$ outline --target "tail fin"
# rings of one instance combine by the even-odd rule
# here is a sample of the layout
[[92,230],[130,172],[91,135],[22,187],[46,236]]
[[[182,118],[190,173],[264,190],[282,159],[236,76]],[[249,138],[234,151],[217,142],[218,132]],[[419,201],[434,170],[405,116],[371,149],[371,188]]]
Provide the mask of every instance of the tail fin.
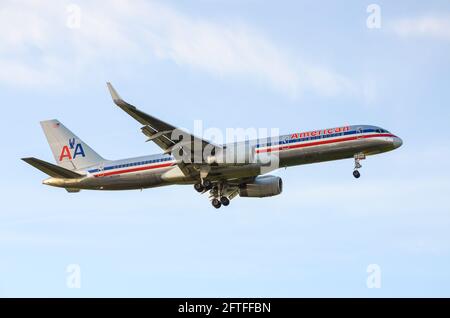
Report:
[[41,125],[54,156],[57,164],[62,167],[69,170],[79,170],[99,163],[100,162],[104,161],[104,159],[62,124],[57,120],[50,120],[46,121],[42,121]]

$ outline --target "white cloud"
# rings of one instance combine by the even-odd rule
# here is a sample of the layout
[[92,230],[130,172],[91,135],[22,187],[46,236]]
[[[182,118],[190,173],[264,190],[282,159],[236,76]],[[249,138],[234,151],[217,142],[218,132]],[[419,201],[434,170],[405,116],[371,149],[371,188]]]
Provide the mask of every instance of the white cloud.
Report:
[[252,79],[266,84],[291,96],[296,96],[306,90],[322,95],[331,96],[352,91],[352,83],[345,77],[323,67],[312,65],[293,57],[256,29],[241,23],[218,23],[202,18],[187,15],[163,4],[155,2],[114,0],[107,3],[101,1],[77,2],[81,10],[81,23],[79,29],[71,29],[67,27],[69,1],[32,0],[24,1],[6,1],[0,11],[0,65],[7,66],[8,74],[4,72],[0,76],[0,82],[15,85],[52,84],[63,82],[76,73],[82,74],[94,67],[100,68],[112,61],[118,64],[125,61],[133,61],[144,63],[151,58],[162,59],[172,61],[180,66],[209,73],[215,76]]
[[412,36],[417,36],[430,37],[447,40],[450,40],[450,16],[426,16],[414,18],[407,18],[399,19],[395,20],[392,24],[392,28],[395,33],[401,36],[409,37]]
[[13,60],[8,60],[0,59],[0,82],[5,82],[13,85],[26,86],[32,86],[51,85],[56,84],[57,78],[55,74],[51,71],[44,69],[39,69],[31,66],[19,61]]

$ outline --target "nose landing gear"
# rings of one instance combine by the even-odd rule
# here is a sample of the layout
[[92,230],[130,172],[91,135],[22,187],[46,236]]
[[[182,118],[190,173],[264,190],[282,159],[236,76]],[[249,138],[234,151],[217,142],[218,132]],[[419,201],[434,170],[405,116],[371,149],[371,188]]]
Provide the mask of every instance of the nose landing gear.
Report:
[[360,178],[360,173],[358,170],[363,166],[360,164],[360,160],[364,160],[366,157],[364,153],[359,153],[355,155],[354,154],[354,159],[355,163],[354,167],[353,176],[356,178]]

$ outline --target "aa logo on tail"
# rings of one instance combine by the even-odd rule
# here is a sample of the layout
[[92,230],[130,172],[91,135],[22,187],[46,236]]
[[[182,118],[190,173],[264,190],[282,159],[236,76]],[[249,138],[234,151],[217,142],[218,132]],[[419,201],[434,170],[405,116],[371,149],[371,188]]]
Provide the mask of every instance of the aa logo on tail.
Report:
[[[72,160],[79,156],[85,157],[85,153],[81,143],[76,143],[76,142],[75,138],[72,138],[68,140],[68,145],[66,145],[62,148],[61,153],[59,159],[59,161],[63,161],[64,157],[70,160]],[[73,151],[73,156],[72,154]]]

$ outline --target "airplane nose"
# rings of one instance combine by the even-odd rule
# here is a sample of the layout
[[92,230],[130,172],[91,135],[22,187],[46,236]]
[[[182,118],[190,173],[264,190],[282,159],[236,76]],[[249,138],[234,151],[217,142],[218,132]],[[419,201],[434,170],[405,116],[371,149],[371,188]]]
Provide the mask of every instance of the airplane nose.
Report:
[[397,137],[394,137],[393,144],[395,149],[396,148],[400,148],[398,147],[402,146],[403,142],[401,138]]

